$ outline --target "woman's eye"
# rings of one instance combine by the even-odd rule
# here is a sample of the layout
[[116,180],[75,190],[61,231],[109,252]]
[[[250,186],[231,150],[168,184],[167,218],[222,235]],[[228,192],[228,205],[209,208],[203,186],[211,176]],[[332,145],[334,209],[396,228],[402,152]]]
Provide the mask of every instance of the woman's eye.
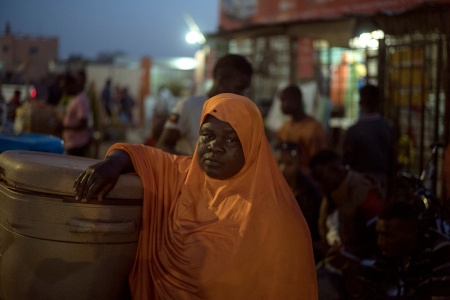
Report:
[[229,143],[234,143],[238,142],[238,139],[234,138],[228,138],[225,140]]

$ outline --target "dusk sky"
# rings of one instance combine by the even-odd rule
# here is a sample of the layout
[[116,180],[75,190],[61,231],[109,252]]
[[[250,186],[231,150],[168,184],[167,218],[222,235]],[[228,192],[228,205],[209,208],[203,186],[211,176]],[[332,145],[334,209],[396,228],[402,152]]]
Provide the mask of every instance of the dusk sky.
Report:
[[183,17],[186,12],[190,14],[202,32],[209,33],[216,32],[218,27],[219,0],[0,0],[0,32],[4,32],[5,24],[9,22],[12,33],[59,37],[59,55],[61,59],[67,58],[70,54],[80,54],[89,58],[95,58],[100,51],[124,51],[128,56],[139,57],[146,55],[154,57],[193,56],[199,45],[188,44],[184,38],[190,30]]

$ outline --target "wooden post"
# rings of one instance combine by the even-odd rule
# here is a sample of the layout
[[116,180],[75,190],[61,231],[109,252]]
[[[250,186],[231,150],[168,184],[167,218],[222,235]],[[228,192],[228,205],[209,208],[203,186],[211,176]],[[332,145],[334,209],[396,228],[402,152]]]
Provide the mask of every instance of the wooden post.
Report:
[[143,57],[141,60],[141,76],[140,80],[139,101],[139,125],[141,128],[145,127],[145,99],[151,92],[150,82],[151,78],[151,69],[152,61],[150,57]]

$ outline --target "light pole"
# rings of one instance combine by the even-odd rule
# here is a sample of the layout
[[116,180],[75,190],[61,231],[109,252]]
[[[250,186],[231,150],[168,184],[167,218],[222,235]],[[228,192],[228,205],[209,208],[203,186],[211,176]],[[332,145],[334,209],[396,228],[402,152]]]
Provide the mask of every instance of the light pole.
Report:
[[202,33],[198,26],[192,17],[189,13],[185,12],[184,15],[184,19],[190,30],[190,32],[186,36],[186,41],[191,44],[195,44],[196,43],[200,45],[201,49],[196,51],[195,58],[197,62],[197,66],[195,70],[194,79],[195,77],[195,94],[199,94],[203,93],[203,89],[205,84],[205,57],[209,51],[207,46],[205,48],[206,39]]

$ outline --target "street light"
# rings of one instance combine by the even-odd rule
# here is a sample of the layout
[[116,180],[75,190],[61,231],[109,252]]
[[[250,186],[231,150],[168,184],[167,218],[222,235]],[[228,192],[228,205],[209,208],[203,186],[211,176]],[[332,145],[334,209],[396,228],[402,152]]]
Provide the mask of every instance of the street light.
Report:
[[186,40],[189,44],[193,44],[197,43],[202,44],[202,38],[200,34],[198,32],[190,31],[186,36]]
[[349,43],[351,48],[366,48],[370,49],[375,50],[379,48],[379,40],[384,38],[384,32],[381,30],[375,30],[377,31],[367,32],[361,33],[360,35],[351,39]]
[[197,43],[202,45],[205,44],[206,40],[196,23],[193,19],[190,14],[186,12],[185,14],[184,12],[184,19],[190,30],[190,31],[186,36],[186,41],[191,44]]

